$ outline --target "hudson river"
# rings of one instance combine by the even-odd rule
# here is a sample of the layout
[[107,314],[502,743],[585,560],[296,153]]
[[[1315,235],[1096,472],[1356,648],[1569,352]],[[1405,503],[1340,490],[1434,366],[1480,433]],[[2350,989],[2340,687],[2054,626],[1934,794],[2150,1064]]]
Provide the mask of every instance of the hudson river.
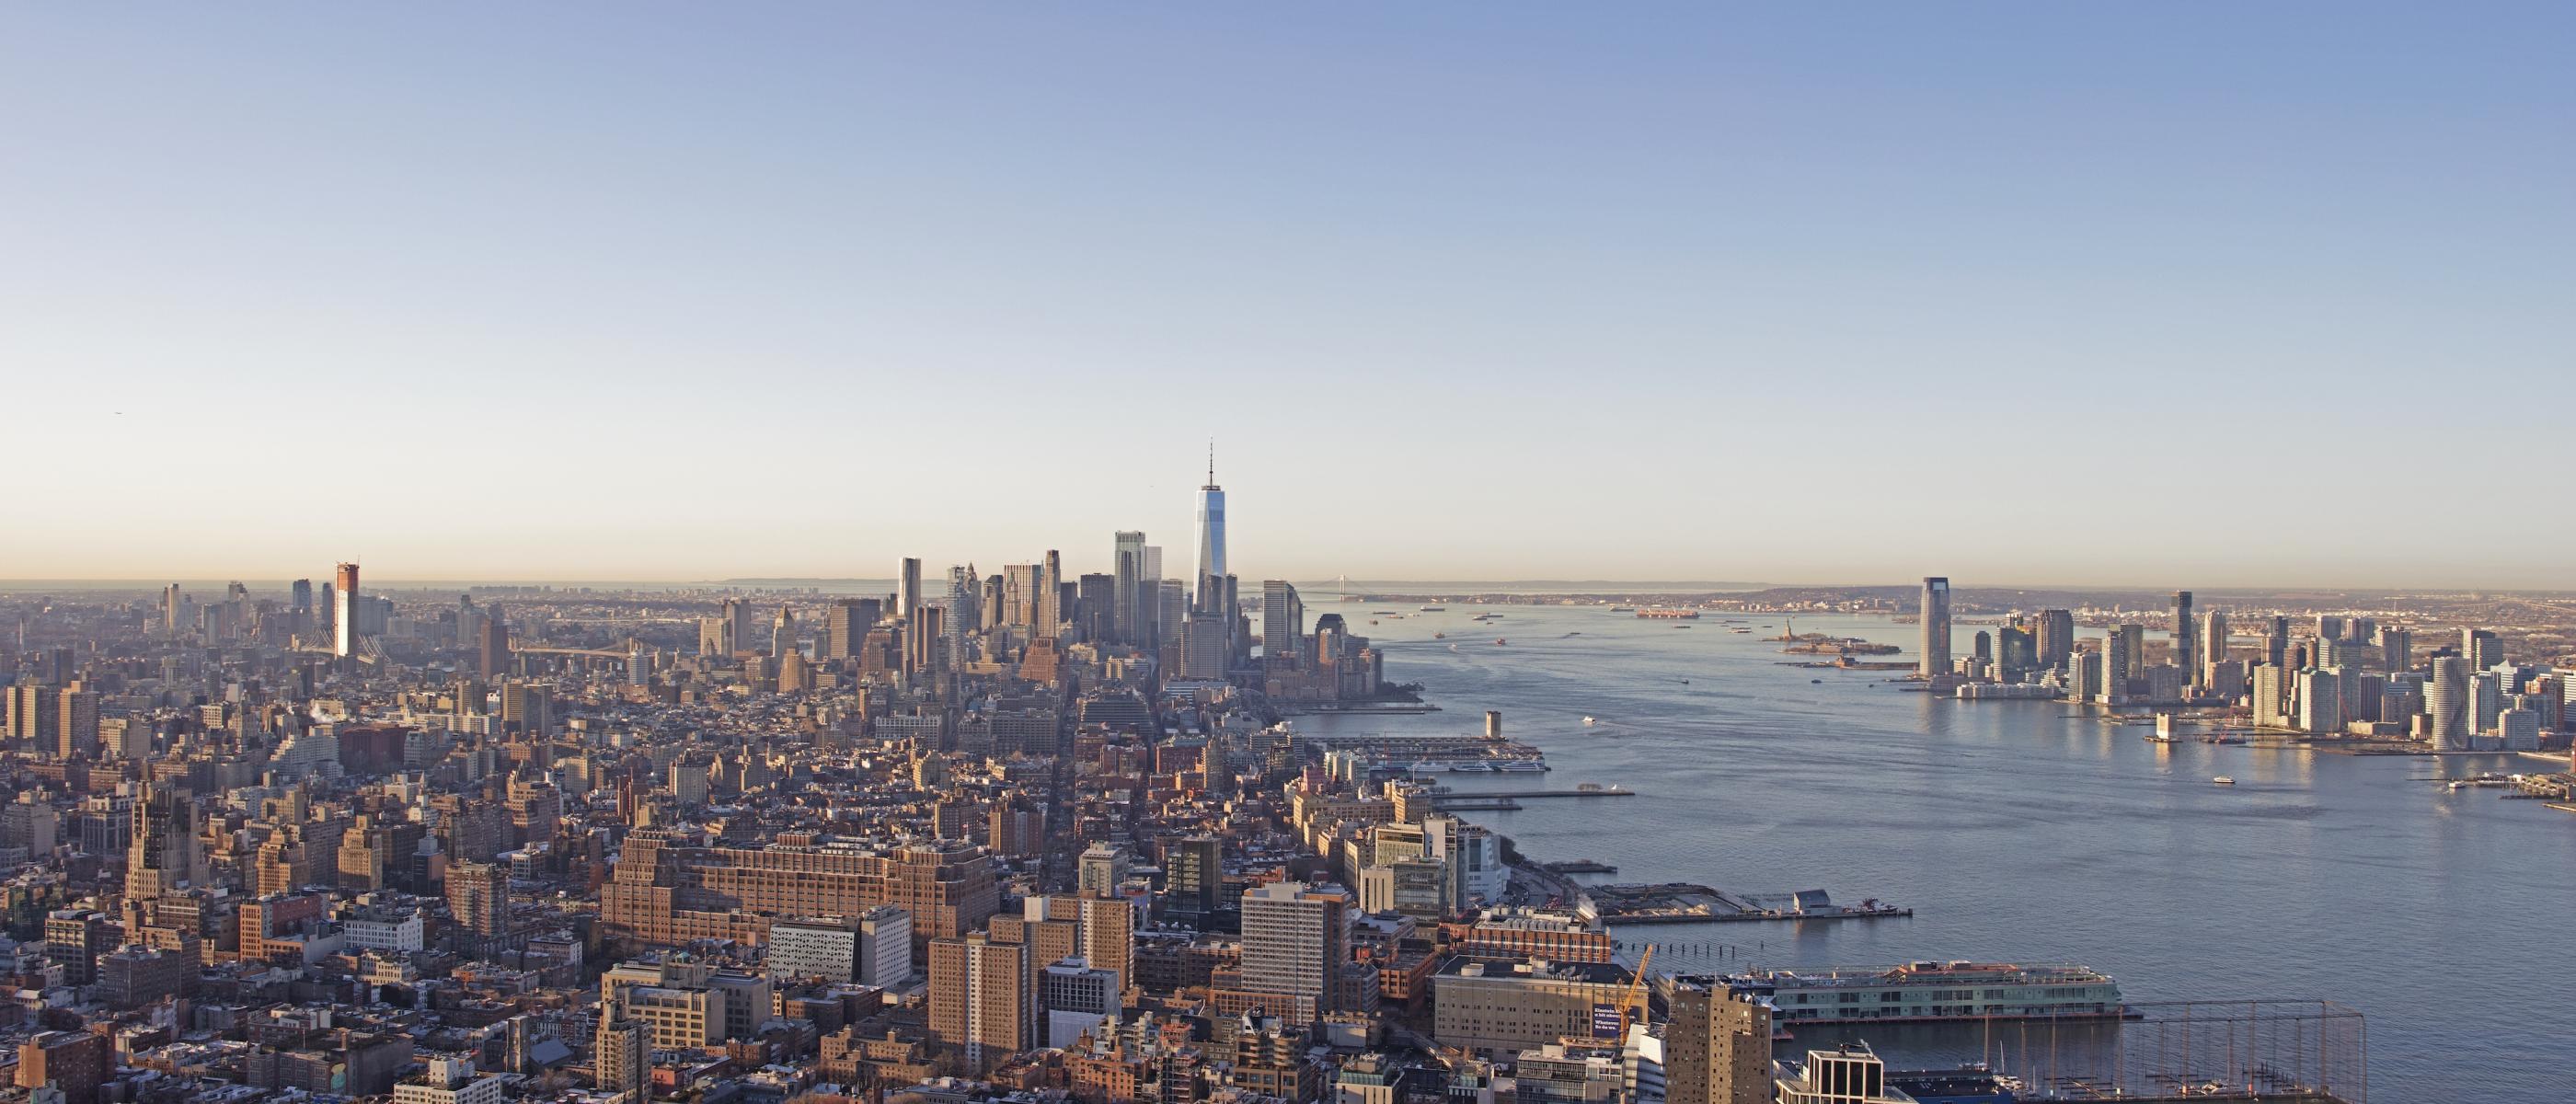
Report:
[[[2556,980],[2576,952],[2576,816],[2489,790],[2439,791],[2434,776],[2565,769],[2522,757],[2360,757],[2191,743],[2163,746],[2054,702],[1958,702],[1904,690],[1901,675],[1783,667],[1777,614],[1649,622],[1596,607],[1450,606],[1442,614],[1317,596],[1313,612],[1337,612],[1384,649],[1389,680],[1422,682],[1439,714],[1296,718],[1302,731],[1400,733],[1477,731],[1485,709],[1503,710],[1507,736],[1544,748],[1552,774],[1449,774],[1432,779],[1460,790],[1569,789],[1584,781],[1625,785],[1637,798],[1530,800],[1521,811],[1463,814],[1509,835],[1531,860],[1599,859],[1621,868],[1611,882],[1689,881],[1753,893],[1825,888],[1843,905],[1873,897],[1915,909],[1911,919],[1623,926],[1622,939],[1736,944],[1743,962],[1669,956],[1657,968],[1871,965],[1930,959],[2082,963],[2116,975],[2128,1001],[2325,999],[2366,1013],[2371,1095],[2382,1101],[2557,1098],[2575,1069],[2576,1005]],[[1897,1064],[1973,1060],[1986,1043],[1974,1028],[1863,1030]],[[1917,628],[1881,617],[1798,616],[1796,628],[1904,645],[1910,660]],[[1964,655],[1978,626],[1959,625],[1955,650]],[[1404,611],[1372,626],[1371,610]]]

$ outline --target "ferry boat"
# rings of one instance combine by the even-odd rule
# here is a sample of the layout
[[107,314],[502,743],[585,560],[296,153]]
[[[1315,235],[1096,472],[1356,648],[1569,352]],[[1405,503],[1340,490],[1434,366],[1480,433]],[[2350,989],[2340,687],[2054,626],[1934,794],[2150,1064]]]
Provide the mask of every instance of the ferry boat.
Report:
[[1634,617],[1641,619],[1698,619],[1701,615],[1698,610],[1685,608],[1659,607],[1652,607],[1635,610]]
[[2229,776],[2217,776],[2212,778],[2212,783],[2218,785],[2227,785],[2231,786],[2236,784],[2236,780]]
[[1445,611],[1445,606],[1428,605],[1418,607],[1418,612],[1440,612]]
[[1812,971],[1758,970],[1726,977],[1729,988],[1770,998],[1776,1021],[1782,1024],[2060,1018],[2115,1019],[2130,1015],[2113,977],[2077,964],[2027,965],[1962,961],[1921,961],[1893,967],[1850,967]]

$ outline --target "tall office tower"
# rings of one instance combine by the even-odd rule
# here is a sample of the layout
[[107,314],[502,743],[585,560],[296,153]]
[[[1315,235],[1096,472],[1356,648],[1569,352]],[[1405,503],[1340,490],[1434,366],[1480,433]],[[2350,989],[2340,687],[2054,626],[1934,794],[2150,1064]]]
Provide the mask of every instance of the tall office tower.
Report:
[[1334,982],[1349,959],[1354,917],[1349,896],[1334,888],[1315,889],[1299,882],[1281,880],[1245,893],[1242,899],[1241,978],[1245,990],[1289,996],[1296,1002],[1295,1020],[1308,1021],[1335,1009],[1332,997]]
[[[1198,513],[1200,546],[1196,572],[1193,578],[1202,586],[1211,578],[1221,578],[1228,574],[1225,527],[1225,497],[1213,474],[1213,442],[1210,443],[1207,480],[1200,490]],[[1216,596],[1201,593],[1197,598],[1201,608],[1215,608]]]
[[1141,550],[1140,567],[1141,579],[1148,581],[1158,582],[1165,579],[1162,547],[1157,545],[1146,545]]
[[1733,992],[1720,976],[1675,977],[1665,1042],[1666,1098],[1669,1104],[1768,1104],[1771,1099],[1772,1008],[1759,997]]
[[650,1037],[644,1024],[624,1014],[615,1000],[601,1003],[601,1016],[594,1038],[594,1086],[599,1092],[619,1094],[616,1104],[629,1104],[629,1100],[640,1100],[646,1088],[650,1072]]
[[[1193,679],[1224,679],[1228,674],[1232,652],[1231,630],[1234,619],[1209,610],[1188,615],[1183,623],[1181,645],[1182,656],[1181,675]],[[1203,589],[1211,589],[1214,584],[1203,584]]]
[[175,892],[181,883],[196,878],[197,856],[197,824],[193,800],[168,782],[149,783],[131,807],[131,831],[124,893],[129,900],[151,900]]
[[967,1070],[981,1075],[1009,1055],[1037,1046],[1031,948],[1022,944],[995,942],[979,932],[962,938],[933,940],[929,947],[929,1001],[928,1032],[933,1043],[957,1051]]
[[2126,626],[2115,626],[2105,635],[2102,653],[2103,680],[2099,700],[2105,704],[2120,704],[2125,702],[2129,693],[2128,682],[2132,661],[2129,651],[2130,638],[2123,630]]
[[507,671],[510,653],[507,625],[501,609],[496,606],[482,621],[478,631],[477,650],[477,670],[480,677],[487,679],[498,678]]
[[796,632],[792,613],[787,605],[782,602],[772,622],[770,634],[770,653],[772,657],[783,657],[796,648]]
[[2210,670],[2227,660],[2229,630],[2226,614],[2220,610],[2213,609],[2203,615],[2199,639],[2202,650],[2202,661],[2193,673],[2194,685],[2205,688],[2211,684]]
[[2485,671],[2505,660],[2498,634],[2491,630],[2471,628],[2463,628],[2462,633],[2461,653],[2472,671]]
[[2365,643],[2373,641],[2378,627],[2374,617],[2364,616],[2358,616],[2348,619],[2345,636],[2351,641]]
[[292,582],[290,588],[290,623],[292,631],[300,633],[308,630],[312,622],[314,590],[311,579],[297,579]]
[[317,626],[319,637],[335,637],[338,623],[338,605],[335,586],[329,582],[321,585],[321,591],[317,607],[319,622]]
[[2376,642],[2379,648],[2381,665],[2386,672],[2393,674],[2411,670],[2413,645],[2411,631],[2400,627],[2390,626],[2379,629],[2376,634]]
[[2504,684],[2500,672],[2493,670],[2478,670],[2469,672],[2470,704],[2469,728],[2474,735],[2490,734],[2495,728],[2495,719],[2504,707]]
[[[1000,622],[1032,637],[1036,636],[1039,599],[1043,589],[1043,566],[1038,564],[1011,564],[1005,566],[998,605]],[[994,615],[988,609],[988,620]]]
[[912,674],[928,674],[937,669],[945,612],[941,607],[924,605],[904,629],[904,642],[906,671]]
[[1079,629],[1082,639],[1097,644],[1112,641],[1116,626],[1116,575],[1109,573],[1088,573],[1079,577],[1075,584],[1075,598],[1072,608],[1073,624]]
[[[984,632],[990,632],[1005,626],[1004,578],[998,574],[982,578],[979,605],[980,615],[979,622]],[[1020,627],[1025,628],[1025,621]]]
[[2337,640],[2344,638],[2346,618],[2340,615],[2319,614],[2315,619],[2316,636],[2321,640]]
[[839,599],[830,608],[829,633],[831,645],[826,659],[841,660],[857,655],[878,617],[878,600],[871,598]]
[[1060,553],[1050,548],[1043,557],[1035,603],[1033,635],[1039,638],[1052,639],[1060,634],[1064,619],[1062,596],[1064,586]]
[[755,605],[747,597],[726,598],[722,608],[731,628],[728,653],[754,652],[758,649],[760,640],[758,618]]
[[177,583],[167,585],[163,593],[163,632],[165,636],[176,637],[182,628],[181,600],[181,592]]
[[1143,592],[1147,589],[1144,558],[1144,533],[1121,530],[1114,535],[1113,568],[1115,583],[1113,631],[1116,642],[1131,645],[1142,644],[1141,630],[1146,620]]
[[2463,656],[2437,655],[2432,659],[2430,675],[2424,687],[2426,711],[2429,717],[2431,749],[2435,751],[2470,750],[2471,722],[2470,680],[2468,662]]
[[1949,673],[1951,666],[1951,634],[1950,583],[1945,577],[1927,577],[1923,580],[1919,610],[1922,644],[1917,674],[1926,679]]
[[2287,728],[2289,721],[2283,711],[2283,704],[2294,692],[2296,680],[2284,677],[2288,669],[2277,665],[2263,664],[2252,669],[2251,710],[2253,722],[2259,728]]
[[2298,689],[2299,707],[2298,728],[2311,733],[2331,733],[2343,731],[2344,725],[2342,692],[2343,684],[2337,672],[2328,670],[2311,670],[2300,673]]
[[2172,629],[2172,662],[2180,668],[2192,685],[2197,686],[2202,680],[2200,659],[2203,652],[2195,633],[2200,627],[2193,620],[2193,594],[2185,589],[2173,593],[2174,619]]
[[450,864],[446,872],[446,895],[451,913],[459,923],[479,936],[492,937],[509,934],[511,919],[508,891],[509,872],[507,867],[496,863],[461,861]]
[[980,578],[971,564],[954,566],[949,569],[946,591],[944,623],[948,640],[947,653],[953,669],[962,666],[966,658],[965,637],[980,624]]
[[2041,610],[2036,629],[2036,661],[2040,667],[2050,669],[2064,669],[2074,652],[2074,625],[2071,611],[2060,607]]
[[1266,580],[1263,585],[1263,666],[1274,671],[1293,671],[1302,665],[1302,637],[1304,622],[1304,610],[1296,589],[1286,580]]
[[2036,667],[2035,634],[2021,624],[2011,624],[2002,627],[1995,636],[1996,661],[2002,675],[2008,681],[2019,681]]
[[359,630],[357,614],[357,603],[359,595],[359,566],[354,563],[339,563],[335,569],[336,597],[337,606],[334,617],[334,655],[348,657],[356,653]]
[[899,583],[897,615],[909,622],[917,615],[922,603],[922,570],[920,558],[906,557],[901,562]]
[[67,687],[55,694],[59,712],[54,749],[59,759],[92,758],[98,757],[100,737],[99,693],[90,690]]
[[1188,590],[1181,580],[1163,579],[1148,588],[1146,625],[1149,642],[1158,649],[1179,644],[1182,627],[1187,620]]
[[2113,631],[2124,637],[2127,666],[2126,677],[2132,680],[2143,680],[2146,676],[2144,625],[2132,623],[2118,625]]

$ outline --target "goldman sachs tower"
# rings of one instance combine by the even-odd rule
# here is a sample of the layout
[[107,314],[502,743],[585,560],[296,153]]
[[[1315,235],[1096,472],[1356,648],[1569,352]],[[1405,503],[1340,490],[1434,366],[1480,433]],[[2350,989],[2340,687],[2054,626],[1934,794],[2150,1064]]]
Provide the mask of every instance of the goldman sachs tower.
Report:
[[1223,489],[1215,482],[1213,470],[1213,441],[1210,442],[1207,481],[1200,490],[1198,511],[1199,531],[1199,553],[1193,590],[1199,593],[1200,608],[1213,608],[1212,595],[1205,593],[1208,578],[1221,578],[1228,573],[1225,538],[1225,501]]

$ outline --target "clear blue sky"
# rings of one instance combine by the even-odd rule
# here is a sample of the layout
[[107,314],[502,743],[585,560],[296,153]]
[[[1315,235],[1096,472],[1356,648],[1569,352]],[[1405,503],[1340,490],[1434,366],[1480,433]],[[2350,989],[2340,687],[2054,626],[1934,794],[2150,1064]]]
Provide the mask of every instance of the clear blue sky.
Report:
[[1570,5],[618,5],[22,4],[0,9],[0,349],[11,478],[0,576],[286,577],[360,554],[379,578],[885,575],[900,554],[995,565],[1061,546],[1076,569],[1103,569],[1113,528],[1142,527],[1185,564],[1204,438],[1217,435],[1244,576],[1700,578],[2556,586],[2576,587],[2566,489],[2576,352],[2576,6],[2557,4]]

